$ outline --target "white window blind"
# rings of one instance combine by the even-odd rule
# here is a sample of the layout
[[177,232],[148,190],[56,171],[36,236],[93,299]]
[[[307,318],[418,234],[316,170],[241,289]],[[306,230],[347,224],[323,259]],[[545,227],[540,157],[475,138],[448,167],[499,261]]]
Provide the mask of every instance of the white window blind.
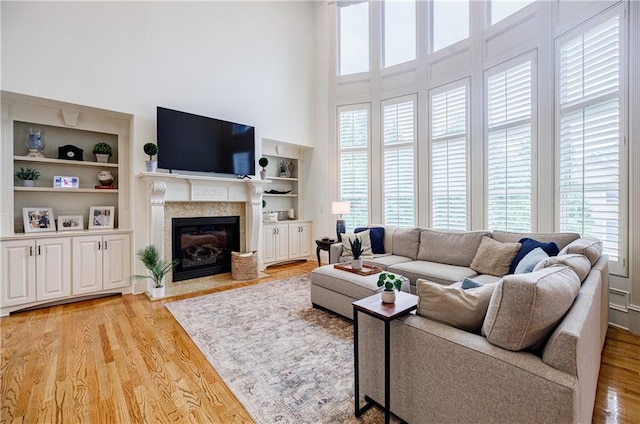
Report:
[[532,230],[532,116],[532,60],[505,69],[488,73],[487,84],[487,194],[488,228],[510,231],[528,232]]
[[559,223],[561,231],[574,231],[586,236],[593,236],[603,241],[603,249],[612,262],[611,271],[620,273],[623,267],[620,261],[623,234],[620,211],[621,193],[620,187],[621,175],[621,74],[620,52],[621,48],[620,21],[619,16],[615,16],[579,34],[569,34],[559,41],[558,55],[559,73],[559,94],[557,112],[559,151]]
[[369,149],[369,110],[367,106],[360,108],[339,108],[338,112],[340,172],[339,188],[340,192],[340,201],[350,202],[350,213],[343,216],[348,232],[359,226],[366,225],[369,221],[368,153]]
[[467,85],[431,95],[431,169],[432,201],[432,228],[443,230],[467,230],[468,225],[467,196],[467,141],[468,137],[467,118]]
[[415,109],[415,100],[392,102],[384,103],[382,116],[383,122],[384,170],[384,224],[404,227],[415,227],[416,198],[415,191],[415,163],[414,156],[416,140]]

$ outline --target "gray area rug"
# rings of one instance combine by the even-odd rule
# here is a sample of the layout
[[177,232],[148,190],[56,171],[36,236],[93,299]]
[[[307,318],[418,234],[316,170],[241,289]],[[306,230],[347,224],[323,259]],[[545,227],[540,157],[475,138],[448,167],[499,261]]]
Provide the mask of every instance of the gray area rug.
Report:
[[313,308],[310,301],[310,277],[306,275],[183,300],[166,304],[168,308],[249,413],[257,423],[383,423],[383,413],[374,407],[359,419],[354,418],[353,394],[353,329],[350,321]]

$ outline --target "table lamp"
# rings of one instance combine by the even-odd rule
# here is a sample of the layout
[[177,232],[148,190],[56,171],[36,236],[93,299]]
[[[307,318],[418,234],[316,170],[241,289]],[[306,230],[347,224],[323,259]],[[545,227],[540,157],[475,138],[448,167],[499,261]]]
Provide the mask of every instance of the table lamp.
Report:
[[341,202],[332,202],[332,214],[339,216],[336,223],[336,232],[338,241],[341,241],[341,234],[346,232],[346,228],[344,219],[342,219],[342,215],[350,213],[350,202]]

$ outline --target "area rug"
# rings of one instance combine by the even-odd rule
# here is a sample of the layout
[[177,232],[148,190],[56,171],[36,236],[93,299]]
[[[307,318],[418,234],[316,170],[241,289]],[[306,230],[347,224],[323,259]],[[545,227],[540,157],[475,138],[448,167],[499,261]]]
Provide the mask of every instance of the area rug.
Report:
[[252,417],[258,423],[383,423],[383,413],[374,407],[359,419],[354,418],[353,383],[353,329],[350,321],[312,307],[310,300],[310,275],[296,277],[192,298],[165,304]]

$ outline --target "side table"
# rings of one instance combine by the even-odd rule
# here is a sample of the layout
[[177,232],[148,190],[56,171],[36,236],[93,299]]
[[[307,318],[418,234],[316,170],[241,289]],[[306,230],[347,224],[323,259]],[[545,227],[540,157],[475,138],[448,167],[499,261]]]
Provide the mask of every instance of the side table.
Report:
[[358,339],[358,311],[384,321],[384,333],[385,343],[384,347],[385,363],[384,391],[385,395],[384,407],[385,415],[385,424],[390,423],[390,323],[395,319],[409,313],[417,308],[418,296],[403,292],[396,292],[396,301],[392,304],[382,303],[380,293],[375,294],[360,300],[353,302],[354,348],[355,402],[355,416],[359,417],[373,405],[373,401],[365,396],[366,403],[361,409],[359,398],[359,362]]
[[317,246],[316,251],[317,254],[318,266],[321,266],[320,252],[321,250],[329,252],[330,250],[330,246],[335,243],[336,243],[336,239],[318,239],[316,240],[315,241]]

